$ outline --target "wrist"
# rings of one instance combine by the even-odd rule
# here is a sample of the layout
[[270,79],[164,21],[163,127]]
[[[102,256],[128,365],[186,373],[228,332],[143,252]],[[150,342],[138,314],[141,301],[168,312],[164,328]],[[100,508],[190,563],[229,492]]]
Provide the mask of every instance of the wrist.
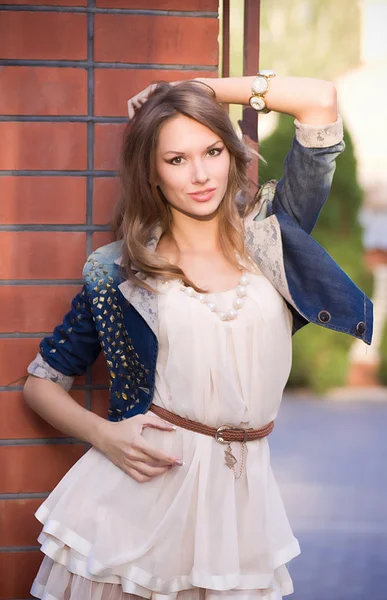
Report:
[[110,437],[111,433],[112,426],[115,424],[101,417],[97,417],[98,419],[93,425],[91,429],[90,437],[89,442],[91,444],[99,450],[103,452]]

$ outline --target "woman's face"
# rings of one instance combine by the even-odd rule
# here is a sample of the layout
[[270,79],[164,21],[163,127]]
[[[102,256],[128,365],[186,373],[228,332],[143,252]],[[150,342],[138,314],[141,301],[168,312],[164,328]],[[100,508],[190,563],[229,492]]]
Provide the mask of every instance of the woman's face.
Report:
[[171,208],[197,218],[210,216],[216,212],[223,199],[227,188],[230,163],[230,154],[222,141],[217,134],[198,122],[180,114],[166,122],[161,128],[156,153],[156,181]]

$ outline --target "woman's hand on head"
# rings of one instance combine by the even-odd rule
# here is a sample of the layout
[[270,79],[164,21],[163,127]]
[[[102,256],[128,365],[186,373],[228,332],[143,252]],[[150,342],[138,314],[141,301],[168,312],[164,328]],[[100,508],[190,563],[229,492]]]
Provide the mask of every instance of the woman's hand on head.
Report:
[[[150,85],[140,92],[128,100],[127,104],[129,120],[133,118],[136,110],[140,108],[144,104],[145,104],[151,94],[157,86],[159,84],[155,83]],[[177,85],[180,81],[168,82],[173,86]]]
[[143,90],[128,100],[127,107],[128,105],[128,113],[129,119],[133,118],[136,110],[140,108],[148,99],[150,95],[154,90],[157,84],[151,84]]
[[149,444],[141,435],[144,428],[151,427],[171,433],[175,430],[174,426],[164,421],[158,417],[140,414],[126,419],[117,423],[106,421],[102,432],[101,441],[97,446],[113,463],[138,482],[141,483],[149,481],[154,477],[166,473],[172,466],[182,466],[182,462],[179,458],[168,455]]

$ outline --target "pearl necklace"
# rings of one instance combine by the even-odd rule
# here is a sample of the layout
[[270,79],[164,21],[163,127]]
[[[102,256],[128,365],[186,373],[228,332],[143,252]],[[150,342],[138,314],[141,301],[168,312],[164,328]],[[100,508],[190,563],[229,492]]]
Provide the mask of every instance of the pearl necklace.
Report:
[[187,287],[182,284],[180,289],[188,296],[197,299],[203,304],[212,312],[216,313],[221,320],[224,321],[234,320],[238,315],[238,311],[244,304],[244,298],[246,295],[246,287],[249,283],[249,279],[246,272],[244,270],[240,278],[239,283],[235,291],[235,297],[232,304],[234,307],[227,311],[220,311],[217,306],[216,303],[211,300],[211,294],[205,294],[196,292],[192,287]]

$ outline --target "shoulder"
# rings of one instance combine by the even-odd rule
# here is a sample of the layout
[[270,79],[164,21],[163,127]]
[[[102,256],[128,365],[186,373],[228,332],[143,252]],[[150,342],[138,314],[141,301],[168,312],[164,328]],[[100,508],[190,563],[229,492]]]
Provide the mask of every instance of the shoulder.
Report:
[[92,252],[88,258],[83,268],[83,276],[85,280],[89,279],[92,275],[94,277],[106,278],[106,276],[112,276],[117,275],[120,262],[122,244],[122,240],[116,241],[101,247]]
[[264,219],[271,214],[270,206],[274,199],[276,191],[277,181],[275,180],[269,180],[260,186],[253,200],[251,209],[245,218],[245,223],[247,224],[252,221],[258,221]]

